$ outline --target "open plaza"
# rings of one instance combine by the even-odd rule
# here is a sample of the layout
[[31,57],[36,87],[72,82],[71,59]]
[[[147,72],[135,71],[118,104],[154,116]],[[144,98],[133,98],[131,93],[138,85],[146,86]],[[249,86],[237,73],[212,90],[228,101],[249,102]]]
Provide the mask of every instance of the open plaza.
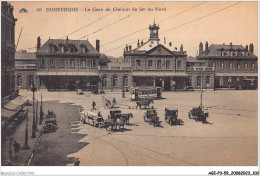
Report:
[[[46,116],[48,110],[55,112],[59,127],[56,132],[48,133],[43,133],[33,158],[31,164],[40,166],[73,165],[78,157],[81,166],[150,166],[154,165],[171,166],[252,166],[257,165],[258,145],[257,91],[242,90],[240,91],[205,91],[203,94],[203,109],[209,113],[209,117],[206,124],[188,118],[188,112],[194,107],[198,107],[200,103],[200,92],[195,91],[187,92],[163,92],[161,100],[155,100],[153,105],[157,112],[161,122],[161,127],[155,127],[143,121],[143,116],[145,109],[135,109],[136,105],[135,101],[129,99],[130,93],[126,93],[126,98],[122,98],[122,92],[106,92],[106,94],[97,95],[86,92],[82,95],[78,95],[74,92],[36,92],[36,99],[40,99],[41,93],[43,98],[43,110]],[[79,113],[82,108],[90,112],[92,108],[92,102],[95,101],[97,106],[95,112],[100,111],[105,120],[111,109],[106,109],[103,105],[102,95],[110,99],[116,98],[117,102],[115,109],[119,109],[124,113],[133,112],[133,118],[130,118],[130,124],[124,126],[123,131],[113,131],[102,128],[97,128],[91,125],[81,123]],[[177,108],[179,113],[177,117],[184,121],[183,125],[171,126],[164,121],[164,112],[165,108]],[[21,91],[20,94],[24,96],[31,97],[33,92],[27,91]],[[23,145],[24,140],[24,135],[20,135],[20,139],[15,139]],[[22,150],[20,154],[26,152]],[[31,130],[29,126],[29,133]]]

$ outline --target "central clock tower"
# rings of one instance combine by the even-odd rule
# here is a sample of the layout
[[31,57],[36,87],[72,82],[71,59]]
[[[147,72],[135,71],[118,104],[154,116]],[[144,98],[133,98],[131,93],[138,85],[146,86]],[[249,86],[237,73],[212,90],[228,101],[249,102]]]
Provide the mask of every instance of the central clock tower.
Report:
[[156,40],[160,40],[158,34],[158,30],[160,29],[158,24],[158,27],[155,23],[154,21],[154,24],[149,26],[150,34],[150,39]]

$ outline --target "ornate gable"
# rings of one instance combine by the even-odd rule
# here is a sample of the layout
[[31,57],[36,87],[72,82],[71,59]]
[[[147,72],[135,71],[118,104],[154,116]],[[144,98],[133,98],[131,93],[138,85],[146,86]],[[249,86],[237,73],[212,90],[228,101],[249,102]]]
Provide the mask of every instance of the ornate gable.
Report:
[[164,46],[160,44],[158,45],[145,53],[147,55],[153,55],[168,56],[172,56],[174,55],[173,52],[168,49]]

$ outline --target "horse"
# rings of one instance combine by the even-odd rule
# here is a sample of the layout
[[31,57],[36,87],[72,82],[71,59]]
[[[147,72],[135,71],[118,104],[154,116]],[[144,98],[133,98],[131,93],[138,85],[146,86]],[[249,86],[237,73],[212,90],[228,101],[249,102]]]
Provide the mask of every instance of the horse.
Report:
[[131,113],[128,113],[124,114],[125,116],[124,115],[125,119],[125,123],[128,124],[129,124],[129,119],[132,118],[133,118],[133,114]]
[[124,115],[121,117],[116,119],[116,130],[118,125],[119,129],[117,129],[121,131],[123,129],[120,127],[123,127],[124,129],[125,119],[126,119]]
[[136,110],[139,105],[140,110],[142,105],[143,107],[144,105],[144,109],[145,108],[149,107],[150,109],[150,104],[153,104],[154,103],[153,99],[148,99],[144,98],[146,99],[141,99],[141,100],[136,102]]

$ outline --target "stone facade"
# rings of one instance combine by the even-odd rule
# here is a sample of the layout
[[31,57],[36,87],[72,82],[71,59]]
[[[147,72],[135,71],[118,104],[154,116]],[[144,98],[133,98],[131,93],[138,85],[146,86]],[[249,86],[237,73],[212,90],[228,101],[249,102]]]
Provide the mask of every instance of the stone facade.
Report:
[[257,89],[258,69],[257,63],[258,59],[253,53],[255,49],[251,43],[249,49],[247,44],[245,48],[241,45],[233,45],[231,42],[230,45],[214,45],[208,46],[207,41],[205,45],[205,50],[203,50],[203,46],[201,42],[200,47],[200,52],[197,60],[201,60],[205,61],[205,67],[212,67],[215,73],[215,78],[214,85],[215,89],[227,89],[225,88],[234,89]]
[[29,53],[25,51],[19,51],[15,53],[15,84],[16,88],[21,89],[31,89],[32,85],[37,82],[36,77],[36,54],[34,53]]
[[12,6],[8,3],[6,1],[2,1],[1,4],[1,95],[2,103],[6,99],[10,99],[15,91],[15,49],[16,51],[15,44],[15,22],[18,20],[14,18],[13,13],[13,6]]

